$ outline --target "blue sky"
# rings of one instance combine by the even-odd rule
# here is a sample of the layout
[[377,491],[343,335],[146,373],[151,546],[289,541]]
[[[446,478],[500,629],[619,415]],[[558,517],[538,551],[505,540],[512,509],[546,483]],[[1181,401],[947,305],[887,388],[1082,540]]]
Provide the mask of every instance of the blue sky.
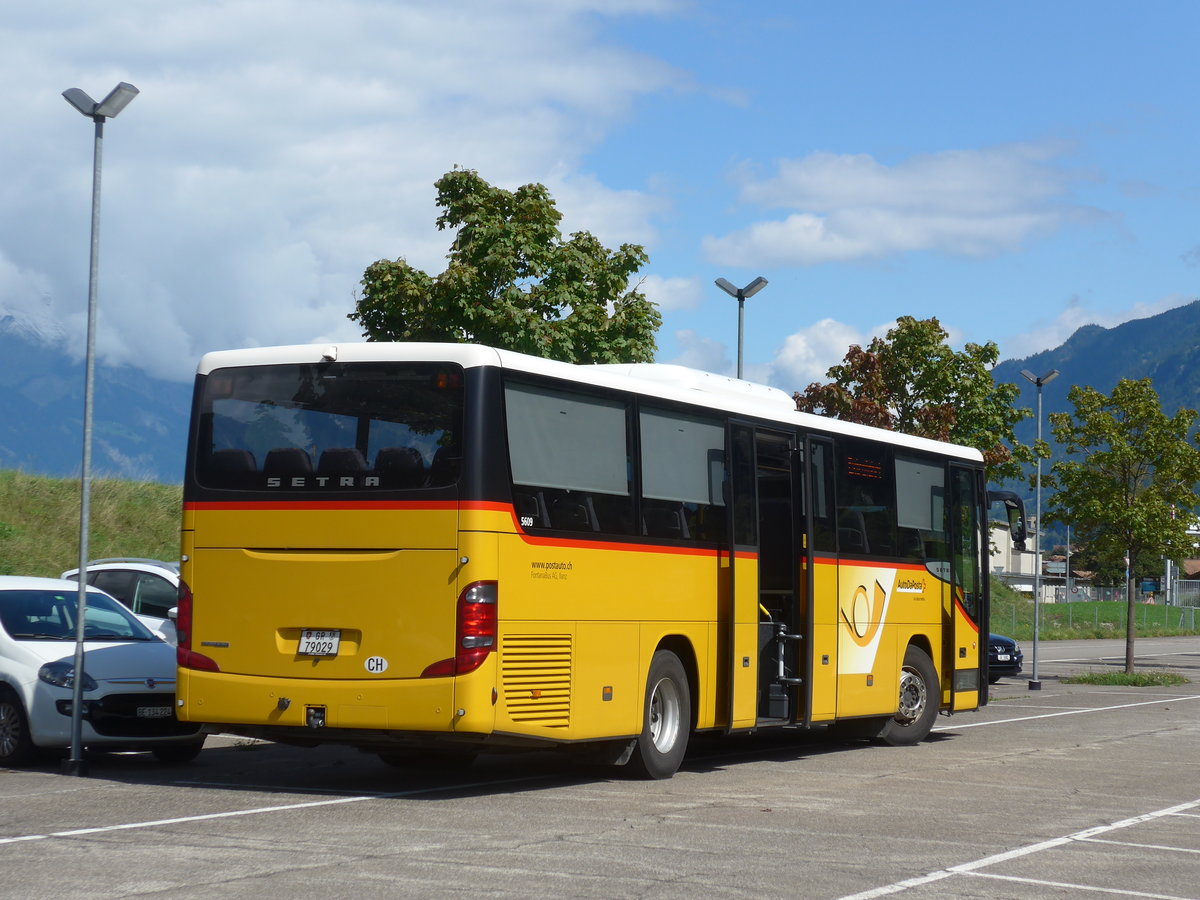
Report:
[[736,303],[713,286],[719,276],[741,285],[762,274],[770,284],[746,304],[746,377],[798,390],[901,315],[938,316],[956,343],[997,341],[1004,359],[1056,346],[1082,324],[1112,325],[1195,300],[1200,249],[1194,58],[1200,6],[1190,2],[823,3],[690,0],[463,0],[453,3],[284,0],[125,1],[118,7],[66,0],[34,9],[10,7],[0,23],[0,71],[11,90],[0,160],[9,177],[0,189],[0,321],[79,352],[85,330],[92,127],[58,95],[79,86],[98,99],[123,79],[143,92],[105,131],[98,350],[105,360],[184,380],[207,349],[358,338],[349,313],[362,270],[375,259],[403,256],[430,272],[441,271],[449,237],[434,228],[433,180],[456,164],[508,187],[537,180],[550,186],[570,229],[590,229],[608,244],[642,242],[650,254],[642,289],[664,309],[658,360],[732,373],[736,355]]

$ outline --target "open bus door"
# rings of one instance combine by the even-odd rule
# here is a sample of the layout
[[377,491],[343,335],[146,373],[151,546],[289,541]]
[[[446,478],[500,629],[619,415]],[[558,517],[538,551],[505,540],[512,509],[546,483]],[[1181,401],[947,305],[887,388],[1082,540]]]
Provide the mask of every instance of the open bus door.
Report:
[[807,691],[808,579],[807,549],[803,524],[802,455],[794,434],[732,422],[729,427],[730,469],[728,508],[732,581],[726,631],[730,655],[728,729],[732,731],[763,725],[805,721],[808,707]]
[[951,673],[951,709],[973,709],[988,702],[983,679],[987,663],[988,596],[983,555],[987,542],[982,472],[977,469],[950,464],[950,516],[949,527],[951,575],[951,596],[949,616],[952,639],[944,644],[953,658],[948,668]]

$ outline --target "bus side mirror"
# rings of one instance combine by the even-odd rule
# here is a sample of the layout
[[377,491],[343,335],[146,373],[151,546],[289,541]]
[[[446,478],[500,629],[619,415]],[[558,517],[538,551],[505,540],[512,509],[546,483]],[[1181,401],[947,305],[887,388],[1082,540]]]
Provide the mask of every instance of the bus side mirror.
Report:
[[1024,551],[1027,534],[1025,522],[1025,512],[1022,498],[1014,492],[1006,491],[989,491],[987,496],[990,504],[998,503],[1004,505],[1010,534],[1015,550]]

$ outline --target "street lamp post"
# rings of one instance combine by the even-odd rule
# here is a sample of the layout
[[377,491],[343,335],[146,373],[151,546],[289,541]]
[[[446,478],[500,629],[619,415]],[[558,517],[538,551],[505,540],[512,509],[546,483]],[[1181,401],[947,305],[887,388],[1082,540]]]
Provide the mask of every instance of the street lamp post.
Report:
[[84,664],[84,638],[90,505],[93,397],[94,393],[94,360],[97,284],[99,253],[99,227],[103,128],[105,120],[119,114],[140,91],[132,85],[121,81],[99,104],[80,88],[72,88],[63,92],[64,98],[77,110],[95,122],[90,255],[83,425],[83,451],[81,473],[81,486],[78,593],[71,717],[71,756],[63,762],[62,769],[65,774],[83,775],[87,772],[82,750],[82,703]]
[[[1041,473],[1042,463],[1040,454],[1036,461],[1036,527],[1034,531],[1034,553],[1035,561],[1034,584],[1034,628],[1033,633],[1031,678],[1028,686],[1030,690],[1041,690],[1041,683],[1038,676],[1038,658],[1040,615],[1041,581],[1041,561],[1040,538],[1043,526],[1041,508]],[[1042,387],[1060,374],[1058,370],[1054,369],[1042,376],[1036,376],[1028,370],[1022,370],[1020,374],[1037,387],[1036,413],[1037,425],[1037,442],[1042,442]]]
[[738,302],[738,340],[737,363],[737,377],[741,380],[743,372],[743,342],[744,304],[745,300],[752,296],[768,283],[764,277],[759,276],[742,288],[736,287],[724,277],[716,279],[715,284],[728,294],[736,298]]

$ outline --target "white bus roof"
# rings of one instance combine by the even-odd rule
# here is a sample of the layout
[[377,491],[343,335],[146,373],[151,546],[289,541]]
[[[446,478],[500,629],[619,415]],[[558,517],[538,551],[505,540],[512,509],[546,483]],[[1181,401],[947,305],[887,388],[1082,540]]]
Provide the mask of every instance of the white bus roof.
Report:
[[654,364],[578,365],[472,344],[351,342],[281,346],[209,352],[201,358],[197,373],[204,376],[217,369],[232,367],[339,362],[408,362],[412,361],[453,362],[465,368],[492,366],[691,404],[729,413],[801,426],[808,429],[884,441],[893,445],[981,462],[982,456],[979,450],[796,411],[792,397],[780,389],[677,365]]

